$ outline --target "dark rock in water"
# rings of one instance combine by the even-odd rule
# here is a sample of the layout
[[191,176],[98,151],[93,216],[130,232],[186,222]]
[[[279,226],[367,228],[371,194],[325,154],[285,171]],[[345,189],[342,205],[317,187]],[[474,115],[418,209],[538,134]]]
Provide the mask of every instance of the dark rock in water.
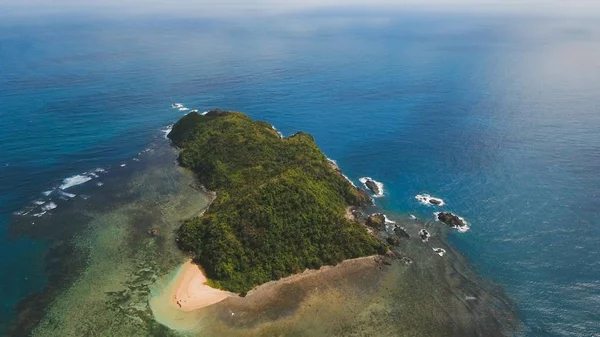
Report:
[[445,249],[441,248],[433,248],[433,251],[437,254],[442,257],[445,255],[446,251]]
[[424,229],[422,229],[419,231],[419,235],[423,242],[427,242],[429,237],[430,237],[430,233]]
[[440,212],[438,213],[437,214],[437,219],[442,222],[448,226],[453,228],[462,227],[466,225],[466,223],[463,219],[456,215],[452,213],[448,212]]
[[396,227],[395,229],[394,227],[394,232],[398,237],[403,238],[410,238],[410,236],[406,231],[405,229],[400,227]]
[[440,205],[442,202],[441,200],[433,198],[432,197],[429,201],[429,203],[436,205]]
[[371,190],[375,195],[379,195],[381,192],[374,180],[369,179],[365,181],[365,186]]
[[380,213],[375,213],[377,214],[370,215],[367,219],[365,223],[368,226],[378,230],[384,230],[385,228],[385,217],[384,215]]
[[398,246],[400,243],[400,239],[397,237],[391,236],[386,239],[387,243],[393,246]]
[[150,231],[150,234],[155,237],[156,237],[160,234],[159,233],[158,229],[154,228]]

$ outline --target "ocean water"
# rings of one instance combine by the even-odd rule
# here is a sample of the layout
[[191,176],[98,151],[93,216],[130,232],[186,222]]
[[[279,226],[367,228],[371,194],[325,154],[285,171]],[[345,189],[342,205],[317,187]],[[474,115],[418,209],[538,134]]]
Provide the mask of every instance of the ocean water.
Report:
[[[23,235],[25,225],[13,213],[24,210],[36,200],[48,202],[61,193],[46,198],[43,193],[68,182],[64,180],[100,168],[118,169],[123,162],[132,167],[132,158],[162,137],[161,130],[186,113],[170,106],[176,102],[201,111],[215,107],[243,111],[255,118],[271,122],[286,136],[300,130],[311,133],[325,153],[335,160],[353,181],[367,175],[384,184],[384,196],[376,202],[389,212],[414,214],[421,219],[433,219],[433,208],[420,205],[414,196],[424,192],[445,199],[445,208],[466,218],[472,227],[467,233],[452,233],[449,238],[479,273],[501,286],[516,305],[527,336],[600,336],[600,197],[600,107],[597,96],[600,91],[600,24],[594,19],[532,16],[468,15],[410,12],[361,12],[325,10],[273,18],[236,18],[144,17],[52,16],[0,21],[0,239],[1,297],[0,328],[5,330],[18,314],[17,304],[29,295],[43,290],[49,276],[44,254],[55,243],[44,236]],[[91,195],[102,178],[95,178],[65,192],[80,188]],[[65,195],[57,205],[60,210],[71,198]],[[51,209],[41,219],[54,216]]]

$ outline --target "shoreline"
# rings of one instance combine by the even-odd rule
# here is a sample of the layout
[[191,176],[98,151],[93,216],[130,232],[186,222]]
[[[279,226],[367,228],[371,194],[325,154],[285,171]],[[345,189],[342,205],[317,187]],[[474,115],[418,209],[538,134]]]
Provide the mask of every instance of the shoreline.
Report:
[[[323,266],[319,269],[307,269],[302,272],[256,286],[243,297],[238,294],[210,287],[204,283],[206,279],[199,266],[188,260],[179,266],[176,270],[156,284],[149,301],[154,320],[174,331],[209,331],[212,324],[225,324],[238,322],[247,328],[265,319],[276,321],[292,316],[309,301],[312,295],[319,299],[326,294],[318,291],[319,287],[322,291],[335,285],[344,284],[352,279],[364,279],[364,277],[377,279],[381,275],[378,267],[377,255],[368,256],[345,260],[334,266]],[[188,290],[192,290],[194,297],[185,297]],[[184,301],[180,307],[177,300]],[[206,318],[213,322],[207,324]]]
[[229,297],[238,296],[238,294],[210,287],[206,283],[208,280],[201,269],[199,265],[193,263],[192,260],[189,260],[182,265],[175,279],[172,296],[169,296],[170,304],[177,309],[184,311],[192,311],[206,307],[222,301]]
[[306,269],[302,272],[291,275],[277,280],[273,280],[259,285],[248,292],[245,298],[250,298],[254,296],[258,296],[266,292],[271,288],[275,288],[282,285],[287,285],[302,281],[302,280],[322,274],[337,272],[350,268],[355,265],[372,260],[373,264],[377,264],[376,258],[381,255],[370,255],[356,258],[348,259],[342,261],[336,265],[327,265],[323,266],[318,269]]
[[331,265],[323,266],[318,269],[306,269],[302,272],[285,277],[278,280],[273,280],[259,285],[248,292],[245,297],[235,293],[211,287],[206,284],[208,280],[204,274],[200,266],[189,260],[180,266],[175,277],[167,284],[166,291],[169,304],[172,308],[185,312],[195,311],[203,308],[208,307],[228,299],[244,302],[245,301],[252,301],[255,297],[259,297],[278,287],[295,283],[322,274],[342,271],[358,264],[363,264],[372,259],[374,265],[378,263],[376,259],[379,255],[371,255],[345,260],[335,265]]

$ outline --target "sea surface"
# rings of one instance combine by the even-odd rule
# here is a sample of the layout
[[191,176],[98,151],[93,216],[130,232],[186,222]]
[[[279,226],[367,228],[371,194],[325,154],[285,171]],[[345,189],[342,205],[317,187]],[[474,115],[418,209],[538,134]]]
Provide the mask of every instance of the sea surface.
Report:
[[[600,20],[555,16],[428,13],[404,11],[346,11],[324,10],[273,17],[213,18],[205,16],[121,17],[58,15],[0,20],[0,270],[0,335],[17,319],[19,302],[43,290],[51,276],[47,254],[60,241],[68,241],[78,235],[67,215],[63,224],[33,232],[15,213],[32,211],[43,223],[60,211],[92,199],[115,208],[115,218],[97,220],[115,225],[119,208],[95,193],[109,187],[118,192],[118,184],[109,185],[111,175],[135,175],[135,164],[144,167],[144,154],[166,141],[162,131],[188,111],[171,108],[172,102],[201,111],[217,107],[245,112],[254,118],[268,121],[286,136],[301,130],[310,133],[328,157],[333,158],[354,182],[366,175],[384,184],[384,196],[377,199],[378,206],[397,214],[412,214],[421,219],[433,220],[433,208],[419,204],[414,196],[425,193],[445,199],[446,209],[466,218],[471,228],[465,233],[451,232],[449,239],[479,274],[503,288],[517,308],[526,336],[600,336],[600,97]],[[134,204],[135,219],[142,224],[141,204]],[[199,200],[195,206],[206,206],[206,200]],[[147,195],[132,188],[128,193]]]

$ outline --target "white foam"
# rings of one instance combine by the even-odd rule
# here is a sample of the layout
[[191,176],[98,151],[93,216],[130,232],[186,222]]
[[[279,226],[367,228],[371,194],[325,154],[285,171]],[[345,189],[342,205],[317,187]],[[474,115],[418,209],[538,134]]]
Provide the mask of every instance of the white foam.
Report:
[[[272,125],[272,129],[277,132],[281,139],[285,138],[284,137],[283,134]],[[328,160],[332,161],[335,165],[335,161],[332,160],[328,158]]]
[[383,196],[384,194],[384,188],[383,184],[369,177],[363,177],[358,180],[368,189],[367,184],[366,186],[367,181],[371,181],[375,183],[379,190],[379,193],[374,195],[373,197],[378,198]]
[[193,113],[197,113],[200,112],[196,109],[194,109],[189,112]]
[[439,255],[441,257],[443,257],[445,255],[446,251],[445,249],[441,248],[433,248],[433,251]]
[[68,189],[68,188],[85,183],[91,180],[92,178],[86,175],[77,175],[70,177],[63,180],[63,183],[58,187],[62,190]]
[[356,184],[352,181],[349,177],[342,173],[342,175],[353,187],[357,188]]
[[184,107],[184,105],[180,103],[173,103],[172,106],[172,108],[179,108],[177,109]]
[[99,177],[96,173],[92,172],[87,174],[89,175],[89,176],[93,178],[97,178]]
[[209,111],[210,110],[207,110],[201,113],[202,116],[203,114],[203,116],[207,114]]
[[160,131],[164,134],[164,138],[167,139],[168,139],[168,134],[172,131],[173,125],[172,123],[171,125],[169,125],[165,128]]
[[18,215],[23,216],[28,214],[34,209],[30,209],[28,210],[23,210],[15,212],[13,213],[16,215]]
[[456,228],[459,232],[463,233],[467,232],[470,228],[470,226],[466,225],[462,226]]
[[104,183],[102,182],[97,182],[96,185],[100,187],[104,185]]
[[411,214],[409,214],[409,217],[413,220],[417,220],[417,217],[415,215]]
[[44,215],[45,213],[46,215],[46,211],[41,211],[43,212],[33,214],[33,216],[38,217],[40,217]]
[[181,107],[177,110],[182,111],[189,111],[190,109],[185,107]]
[[[444,200],[439,198],[433,197],[428,194],[420,194],[415,196],[415,199],[420,200],[418,201],[424,205],[431,206],[443,206],[445,205]],[[438,201],[439,203],[438,205],[431,203],[432,200]]]
[[[470,228],[470,227],[467,221],[463,218],[453,213],[450,213],[458,217],[464,224],[463,226],[453,227],[451,228],[454,228],[458,230],[459,232],[463,233],[467,232]],[[438,217],[438,215],[442,212],[433,212],[435,221],[441,222]]]
[[372,215],[383,215],[384,219],[384,222],[386,231],[393,231],[394,227],[396,226],[396,222],[389,219],[385,214],[381,213],[376,213]]
[[58,206],[53,202],[48,202],[48,203],[42,206],[41,208],[44,213],[47,211],[51,210],[56,208]]
[[54,190],[50,190],[42,192],[43,195],[48,196],[54,192]]
[[121,167],[126,167],[126,164],[124,163],[119,166]]
[[[356,184],[347,176],[345,174],[341,173],[341,169],[340,168],[340,172],[343,177],[354,187],[357,188]],[[327,158],[328,161],[334,165],[339,168],[339,167],[336,161],[330,158]],[[283,136],[282,137],[283,139]]]
[[106,170],[102,168],[98,168],[93,171],[96,173],[106,173]]
[[76,194],[68,193],[64,191],[59,191],[60,195],[68,198],[73,198],[77,195]]
[[385,221],[386,224],[395,224],[396,222],[392,220],[391,220],[384,214],[383,214]]
[[42,205],[46,202],[41,200],[37,200],[33,202],[34,204],[40,206],[38,205]]

